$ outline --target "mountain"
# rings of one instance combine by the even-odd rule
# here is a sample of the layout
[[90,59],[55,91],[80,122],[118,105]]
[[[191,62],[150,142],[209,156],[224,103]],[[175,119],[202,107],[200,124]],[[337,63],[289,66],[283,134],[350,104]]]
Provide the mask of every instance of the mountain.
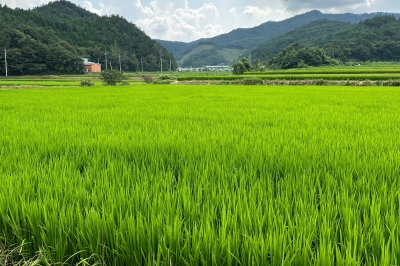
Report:
[[76,5],[68,1],[54,1],[54,2],[34,8],[33,11],[53,16],[57,18],[72,19],[91,17],[96,17],[97,15],[86,10],[82,8],[77,7]]
[[344,22],[332,20],[324,19],[311,22],[310,23],[271,39],[257,46],[253,49],[243,54],[244,57],[249,57],[250,52],[253,59],[262,61],[266,60],[270,57],[276,55],[280,51],[285,48],[293,44],[297,44],[303,46],[319,46],[321,40],[326,38],[333,33],[350,28],[353,24],[349,22]]
[[[119,61],[123,71],[140,71],[142,62],[144,71],[158,71],[160,67],[160,56],[168,64],[164,64],[165,70],[169,70],[169,63],[176,69],[176,61],[172,54],[134,25],[118,15],[106,16],[99,16],[64,0],[60,0],[32,9],[34,10],[13,9],[0,5],[0,46],[7,49],[8,74],[12,75],[78,73],[82,73],[83,64],[81,58],[87,58],[91,61],[101,63],[105,69],[105,53],[107,53],[108,68],[112,67],[119,68]],[[5,72],[4,64],[0,64],[0,75]]]
[[228,33],[220,35],[207,39],[202,39],[187,43],[181,42],[174,42],[157,40],[160,44],[172,53],[173,53],[176,59],[180,60],[192,51],[197,48],[199,42],[208,41],[221,48],[230,49],[235,49],[241,51],[239,54],[252,49],[265,42],[271,39],[279,36],[285,33],[308,24],[311,22],[319,20],[331,20],[345,22],[354,24],[367,19],[378,16],[389,15],[399,18],[400,14],[379,13],[359,14],[346,13],[344,14],[325,14],[319,11],[313,10],[279,22],[269,21],[255,27],[246,29],[242,28],[236,29]]
[[393,16],[377,16],[372,18],[364,20],[356,24],[351,24],[335,21],[321,20],[323,21],[316,21],[275,38],[271,39],[260,45],[251,51],[252,58],[272,68],[290,68],[302,65],[301,61],[305,62],[317,57],[316,53],[312,54],[313,51],[321,53],[339,61],[344,62],[387,61],[400,61],[400,20]]

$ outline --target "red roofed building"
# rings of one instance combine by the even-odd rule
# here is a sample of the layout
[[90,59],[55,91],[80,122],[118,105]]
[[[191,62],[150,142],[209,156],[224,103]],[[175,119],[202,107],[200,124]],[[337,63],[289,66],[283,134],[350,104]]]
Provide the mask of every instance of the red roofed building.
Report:
[[89,62],[87,58],[83,58],[85,70],[85,72],[101,72],[101,65],[97,63],[91,62]]

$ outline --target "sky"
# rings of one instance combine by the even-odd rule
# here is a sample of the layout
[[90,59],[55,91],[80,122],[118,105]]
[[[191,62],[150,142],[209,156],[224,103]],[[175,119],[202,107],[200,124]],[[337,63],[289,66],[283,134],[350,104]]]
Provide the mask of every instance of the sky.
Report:
[[[191,0],[86,0],[69,0],[72,2],[98,15],[107,15],[118,14],[136,25],[153,39],[188,42],[203,38],[211,37],[232,31],[237,28],[251,28],[268,21],[280,21],[311,10],[319,10],[325,13],[354,13],[389,12],[400,13],[400,6],[397,0],[277,0],[273,1],[265,0]],[[17,7],[27,9],[46,4],[49,0],[0,0],[0,4],[13,8]]]

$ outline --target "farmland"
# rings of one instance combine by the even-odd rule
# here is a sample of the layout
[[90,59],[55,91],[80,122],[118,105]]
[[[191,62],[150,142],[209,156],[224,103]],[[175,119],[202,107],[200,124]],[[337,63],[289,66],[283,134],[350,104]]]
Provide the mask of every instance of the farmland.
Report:
[[8,250],[17,247],[18,253],[8,259],[18,261],[30,258],[53,263],[121,265],[397,265],[400,261],[400,234],[398,225],[400,202],[400,127],[400,91],[397,87],[283,86],[247,86],[134,85],[111,87],[49,87],[25,90],[0,89],[0,225],[1,231],[0,246]]
[[265,81],[278,80],[288,80],[292,81],[311,80],[338,81],[381,81],[400,80],[400,65],[395,63],[388,64],[376,63],[377,64],[372,64],[353,66],[347,66],[304,68],[284,70],[271,70],[255,72],[246,72],[245,75],[211,75],[202,73],[198,74],[192,73],[188,74],[184,73],[178,77],[178,81],[195,80],[219,80],[223,81],[232,80],[240,80],[252,78],[257,78]]

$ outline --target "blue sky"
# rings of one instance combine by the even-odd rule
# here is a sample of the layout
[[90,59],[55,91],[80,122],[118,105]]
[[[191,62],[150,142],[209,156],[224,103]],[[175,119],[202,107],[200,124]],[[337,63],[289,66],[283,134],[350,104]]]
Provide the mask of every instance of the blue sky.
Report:
[[[250,28],[268,21],[278,21],[315,9],[328,13],[343,13],[347,12],[356,13],[385,12],[393,12],[400,13],[400,6],[397,0],[278,0],[274,1],[258,0],[220,0],[216,1],[212,0],[205,1],[201,0],[190,1],[186,0],[98,0],[72,0],[70,1],[100,15],[118,14],[124,17],[129,21],[134,23],[152,38],[176,41],[191,41],[206,37],[210,37],[228,32],[236,28]],[[26,9],[48,3],[48,0],[0,0],[1,4],[14,8],[18,7]]]

